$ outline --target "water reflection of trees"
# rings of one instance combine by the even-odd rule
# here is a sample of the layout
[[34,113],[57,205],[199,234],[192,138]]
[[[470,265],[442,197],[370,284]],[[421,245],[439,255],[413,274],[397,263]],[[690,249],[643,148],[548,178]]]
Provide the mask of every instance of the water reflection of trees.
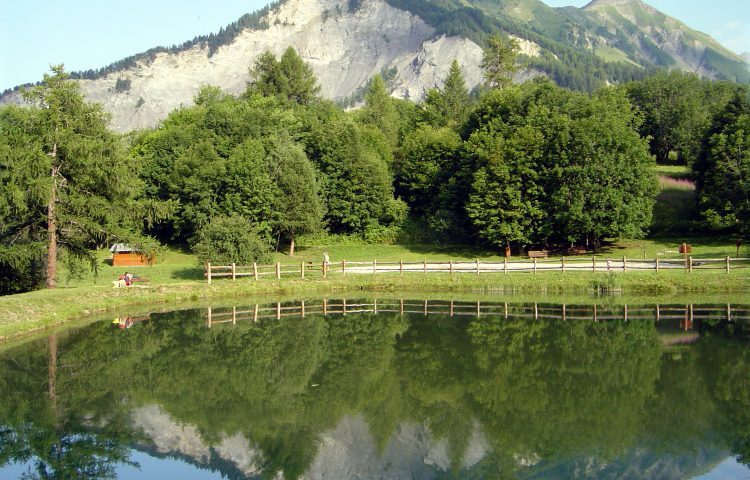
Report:
[[[478,319],[387,315],[310,316],[286,321],[246,322],[207,329],[193,311],[159,315],[126,331],[114,331],[106,324],[96,324],[49,343],[26,345],[0,356],[0,385],[1,465],[11,461],[33,461],[40,478],[112,476],[115,464],[128,461],[127,446],[135,440],[127,415],[137,406],[157,403],[177,421],[195,425],[207,443],[216,445],[225,436],[241,433],[263,452],[263,473],[270,477],[282,470],[287,478],[296,478],[308,469],[317,455],[319,434],[334,429],[345,416],[363,414],[379,449],[384,450],[399,425],[414,423],[428,425],[434,440],[447,439],[453,474],[512,478],[522,464],[548,465],[588,457],[609,461],[640,445],[668,455],[707,444],[732,450],[750,460],[750,354],[745,343],[723,341],[720,326],[692,347],[683,347],[679,356],[664,354],[653,322],[534,321],[484,317]],[[463,459],[478,421],[490,447],[486,457],[468,473]]]

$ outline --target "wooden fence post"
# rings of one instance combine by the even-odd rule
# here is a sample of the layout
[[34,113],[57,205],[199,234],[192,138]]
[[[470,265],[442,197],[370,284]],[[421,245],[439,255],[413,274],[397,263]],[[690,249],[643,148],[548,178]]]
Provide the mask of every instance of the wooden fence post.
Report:
[[658,255],[655,259],[655,269],[658,274],[659,271],[659,260]]
[[428,260],[424,259],[423,264],[423,269],[425,275],[427,272],[427,261]]
[[342,276],[345,276],[346,272],[346,261],[344,260],[342,260]]
[[399,272],[401,276],[403,273],[403,261],[404,260],[400,259],[399,264]]
[[328,270],[328,266],[327,262],[323,261],[322,265],[323,277],[325,280],[327,277]]
[[207,282],[210,286],[212,282],[211,273],[211,266],[210,262],[207,262],[206,265],[206,270]]
[[375,260],[373,260],[373,274],[376,274],[377,272],[377,261]]
[[404,313],[404,300],[402,299],[400,299],[400,314],[403,315]]
[[688,272],[691,273],[692,273],[693,267],[692,256],[688,256]]
[[730,266],[730,258],[728,255],[725,260],[726,264],[725,263],[725,268],[726,274],[729,274]]
[[533,271],[535,275],[537,271],[537,258],[535,257],[533,257]]
[[592,272],[595,273],[596,271],[596,259],[595,255],[593,256],[592,257]]
[[611,262],[610,258],[607,258],[606,262],[607,266],[607,271],[610,271],[611,269]]
[[236,325],[236,321],[237,315],[236,306],[233,306],[232,309],[232,324],[235,325]]
[[623,267],[622,265],[623,272],[625,272],[627,268],[626,263],[626,258],[624,255],[622,260],[623,262]]
[[305,303],[303,299],[301,302],[301,317],[304,318],[305,316]]
[[323,313],[325,317],[327,315],[328,303],[327,298],[324,298],[323,301]]
[[507,262],[507,257],[504,257],[504,274],[506,274],[508,273]]
[[236,264],[234,263],[232,263],[231,268],[231,273],[232,281],[235,281],[236,279]]
[[212,307],[208,307],[207,312],[207,316],[208,328],[211,328],[212,322]]
[[280,262],[277,261],[276,264],[276,276],[279,281],[281,278],[281,267]]
[[561,259],[561,270],[564,274],[565,270],[565,259],[564,255]]
[[253,319],[254,323],[257,323],[258,321],[259,306],[260,305],[256,304],[254,310],[254,315]]
[[281,307],[280,302],[277,302],[276,305],[276,319],[279,320],[280,320],[281,316]]
[[257,264],[255,261],[253,264],[253,272],[254,278],[256,281],[259,280],[258,269]]
[[479,274],[480,274],[480,263],[479,259],[476,259],[476,273]]
[[301,274],[301,279],[304,279],[305,277],[305,261],[301,262],[300,272]]
[[451,258],[449,265],[449,272],[452,276],[453,272],[453,262]]

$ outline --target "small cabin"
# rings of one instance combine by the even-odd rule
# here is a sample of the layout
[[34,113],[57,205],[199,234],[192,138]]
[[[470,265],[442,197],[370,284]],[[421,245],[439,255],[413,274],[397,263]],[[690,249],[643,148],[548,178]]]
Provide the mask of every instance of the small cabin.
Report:
[[143,255],[141,251],[132,247],[128,244],[119,243],[113,245],[110,249],[112,256],[112,266],[146,266],[155,263],[156,259],[153,257],[149,259],[147,256]]

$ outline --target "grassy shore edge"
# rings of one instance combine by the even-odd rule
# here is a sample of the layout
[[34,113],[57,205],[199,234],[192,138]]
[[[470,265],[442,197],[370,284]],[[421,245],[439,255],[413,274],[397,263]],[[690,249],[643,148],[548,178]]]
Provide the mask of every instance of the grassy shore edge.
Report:
[[94,286],[37,291],[0,298],[0,340],[5,340],[49,328],[61,326],[77,320],[129,308],[175,304],[175,309],[188,302],[219,301],[238,297],[261,296],[294,296],[324,295],[359,291],[419,294],[427,292],[442,293],[470,292],[497,295],[531,294],[546,295],[574,294],[584,296],[594,294],[620,294],[625,295],[726,294],[750,291],[750,279],[744,274],[726,274],[703,272],[690,275],[683,272],[667,272],[660,274],[634,272],[625,274],[587,273],[554,273],[499,275],[490,274],[424,275],[354,275],[326,279],[284,279],[280,281],[263,280],[258,282],[247,280],[232,282],[224,279],[208,286],[205,282],[194,282],[115,289],[104,286]]

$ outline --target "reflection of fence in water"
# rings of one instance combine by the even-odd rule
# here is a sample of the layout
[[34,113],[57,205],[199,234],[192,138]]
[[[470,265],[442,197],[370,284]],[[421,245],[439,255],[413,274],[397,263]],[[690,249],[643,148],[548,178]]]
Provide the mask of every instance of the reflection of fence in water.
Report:
[[693,305],[611,306],[581,305],[518,304],[483,302],[384,300],[361,301],[331,300],[324,299],[320,303],[292,302],[216,309],[209,307],[206,312],[208,328],[218,324],[274,319],[279,320],[286,317],[304,317],[308,315],[343,315],[361,313],[379,314],[384,313],[435,315],[454,317],[480,317],[484,315],[498,316],[507,319],[549,320],[548,319],[601,321],[624,320],[653,320],[657,321],[678,320],[681,329],[692,330],[695,321],[715,320],[726,321],[750,321],[750,306],[725,304],[721,306]]

